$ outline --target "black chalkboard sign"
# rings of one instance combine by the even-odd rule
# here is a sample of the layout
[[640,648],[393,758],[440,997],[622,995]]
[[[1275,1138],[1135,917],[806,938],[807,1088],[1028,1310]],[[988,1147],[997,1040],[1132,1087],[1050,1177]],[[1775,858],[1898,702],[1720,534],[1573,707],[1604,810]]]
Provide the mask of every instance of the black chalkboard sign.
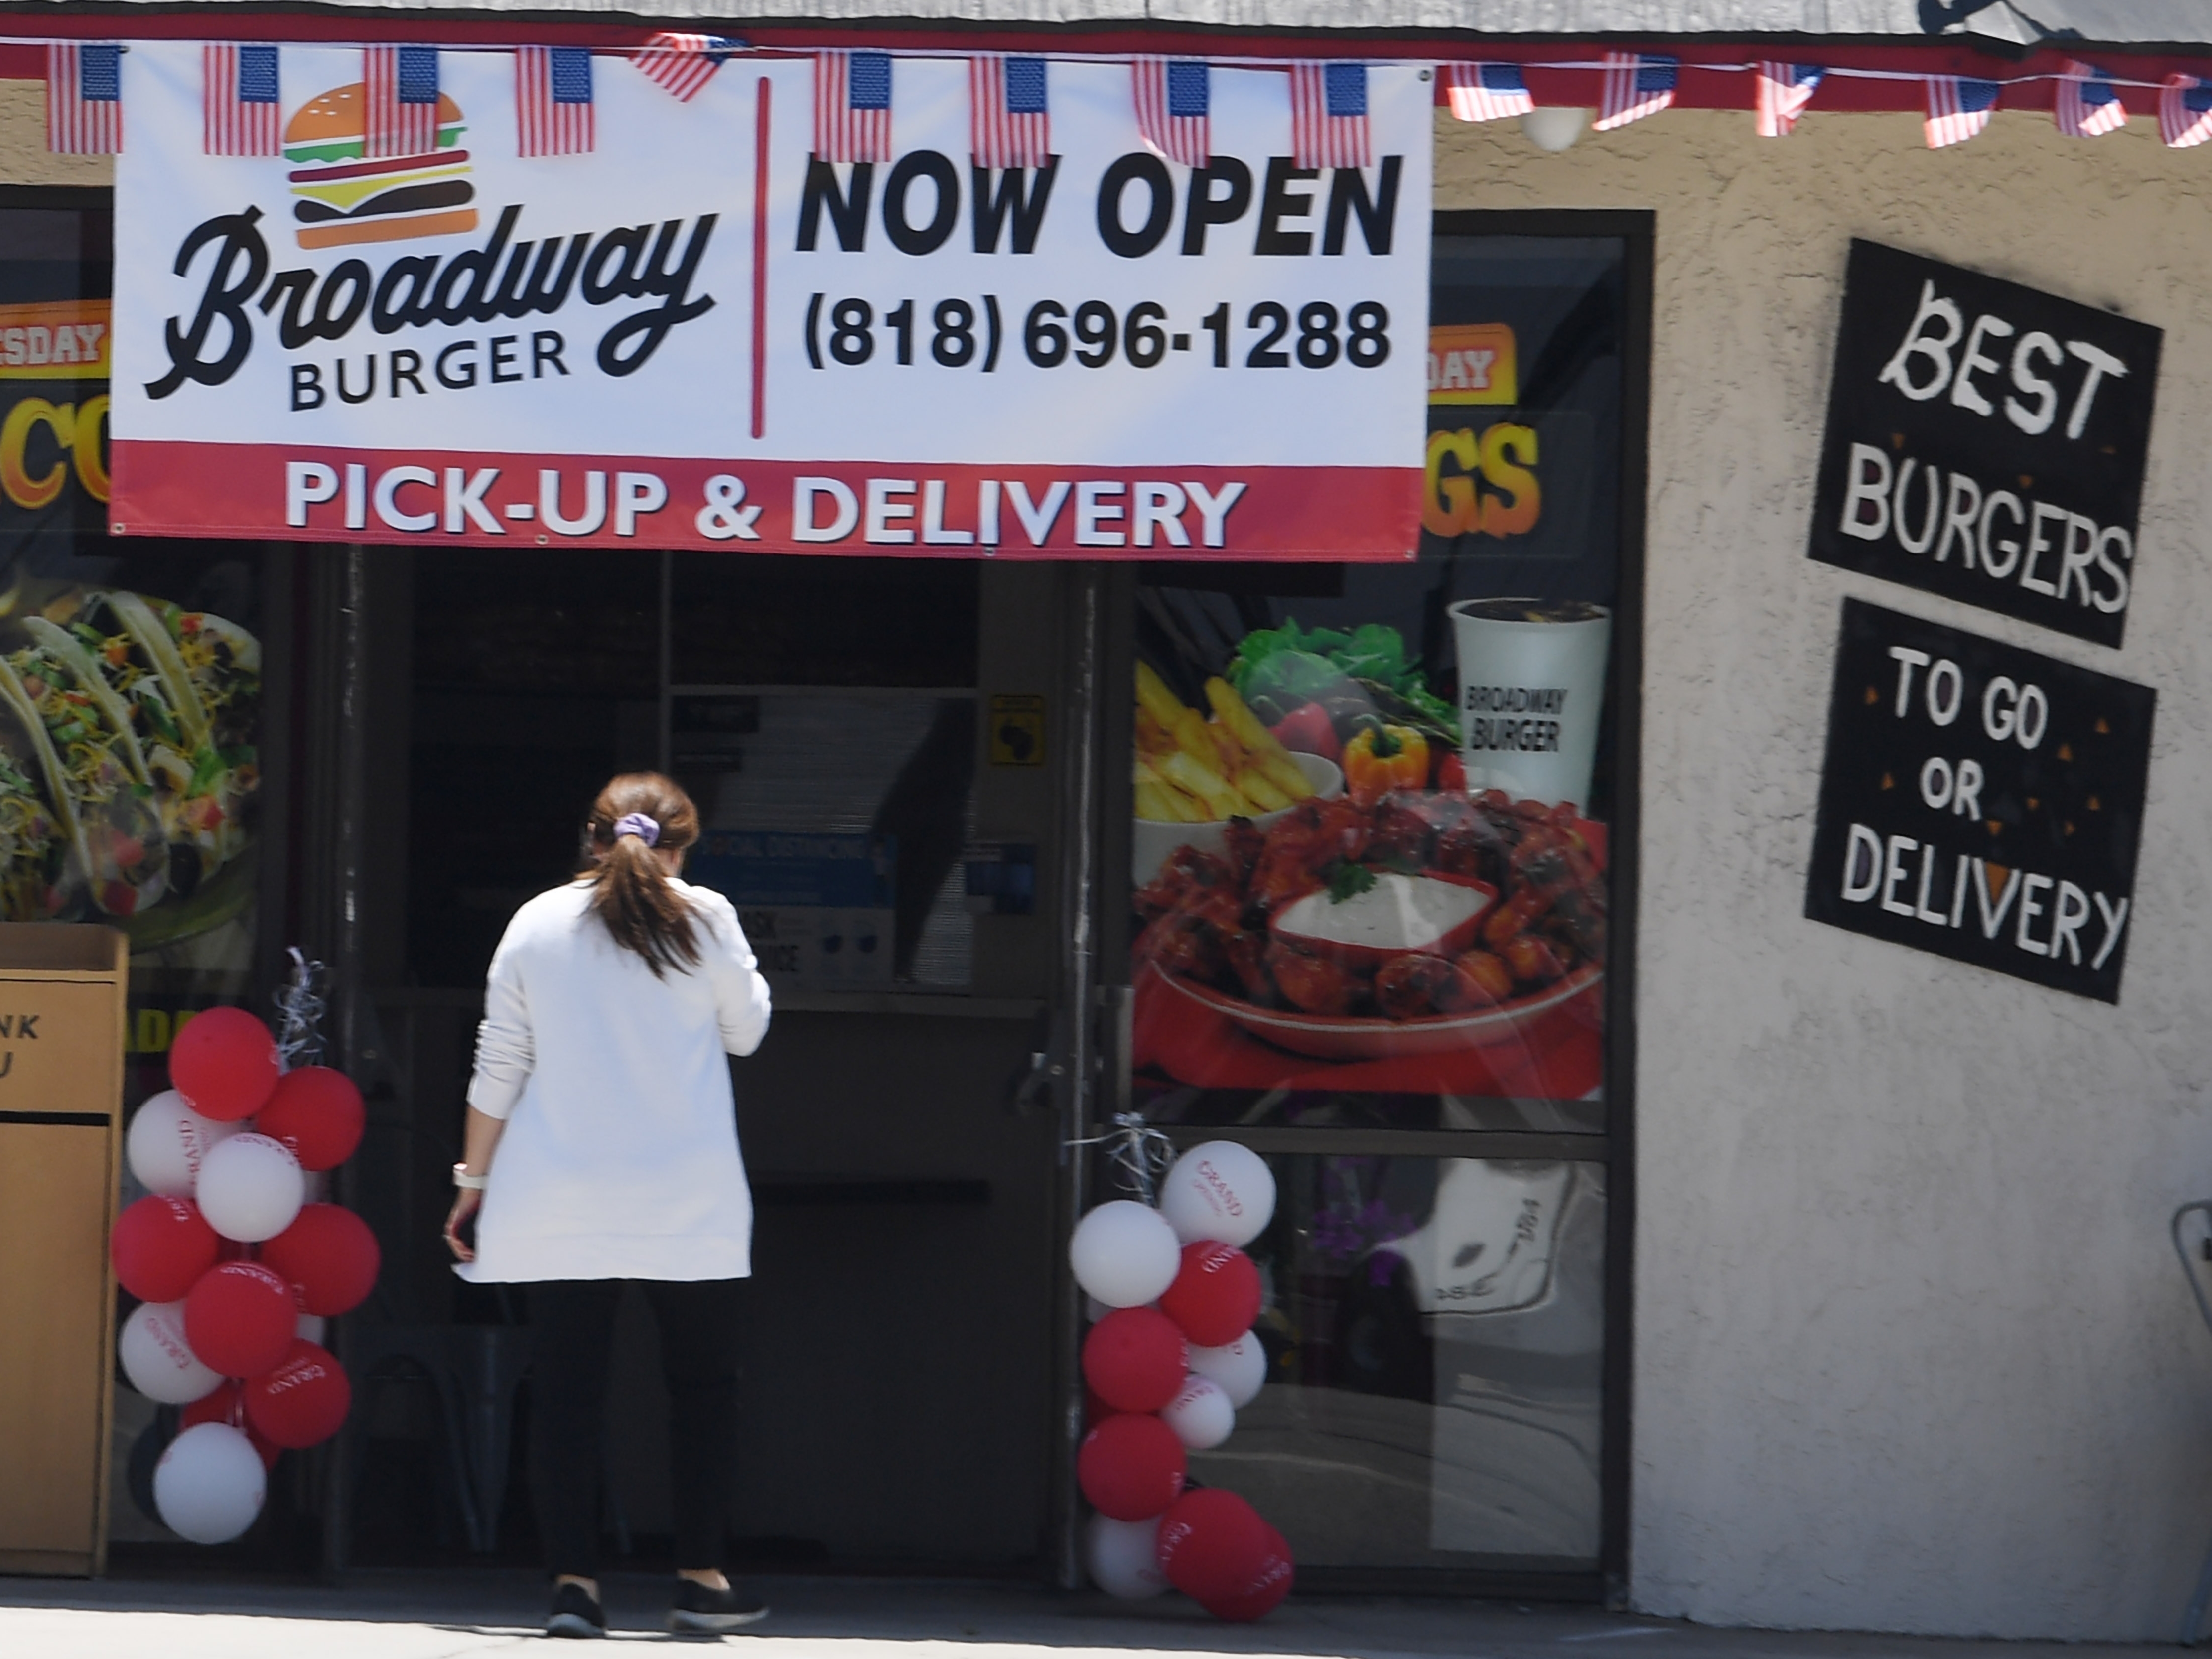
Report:
[[1861,240],[1850,248],[1809,550],[1814,559],[1967,602],[2106,645],[2120,645],[2132,587],[2138,510],[2163,333],[2153,326],[2015,284]]
[[2096,1000],[2118,1002],[2130,922],[2154,702],[2151,689],[1851,599],[1844,607],[1806,907],[1808,917]]

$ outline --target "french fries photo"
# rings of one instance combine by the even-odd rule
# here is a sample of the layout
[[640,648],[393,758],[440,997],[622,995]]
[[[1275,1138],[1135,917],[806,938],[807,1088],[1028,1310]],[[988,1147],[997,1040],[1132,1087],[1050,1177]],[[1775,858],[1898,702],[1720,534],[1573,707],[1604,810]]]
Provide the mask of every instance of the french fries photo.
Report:
[[1136,672],[1135,813],[1139,819],[1164,823],[1203,823],[1284,810],[1316,792],[1295,761],[1224,678],[1208,678],[1203,690],[1212,716],[1183,704],[1150,665],[1139,661]]

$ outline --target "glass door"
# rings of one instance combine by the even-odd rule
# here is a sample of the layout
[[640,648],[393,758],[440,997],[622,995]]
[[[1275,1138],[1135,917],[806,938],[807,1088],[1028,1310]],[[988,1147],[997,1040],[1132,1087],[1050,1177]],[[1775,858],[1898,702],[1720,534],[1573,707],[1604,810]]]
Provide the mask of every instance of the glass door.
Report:
[[1432,286],[1425,526],[1418,557],[1393,566],[1155,565],[1139,571],[1131,594],[1127,755],[1126,950],[1133,996],[1125,1103],[1182,1145],[1227,1137],[1267,1158],[1280,1190],[1273,1222],[1250,1248],[1268,1291],[1259,1327],[1269,1381],[1220,1449],[1192,1456],[1193,1478],[1238,1490],[1288,1537],[1308,1585],[1428,1581],[1594,1596],[1623,1568],[1626,1254],[1631,1137],[1628,1020],[1649,220],[1634,215],[1444,215],[1438,221]]

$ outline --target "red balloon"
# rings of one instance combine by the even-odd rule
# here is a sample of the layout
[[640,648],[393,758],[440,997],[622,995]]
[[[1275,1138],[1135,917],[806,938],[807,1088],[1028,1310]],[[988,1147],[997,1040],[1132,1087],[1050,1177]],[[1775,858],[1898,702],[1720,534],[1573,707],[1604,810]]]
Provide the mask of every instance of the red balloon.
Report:
[[1115,1310],[1097,1322],[1086,1335],[1081,1355],[1083,1373],[1092,1391],[1118,1412],[1156,1413],[1170,1402],[1182,1388],[1188,1372],[1188,1342],[1174,1322],[1153,1308],[1135,1307]]
[[195,1284],[185,1300],[185,1337],[191,1349],[210,1368],[232,1377],[252,1377],[283,1362],[294,1340],[298,1312],[290,1282],[266,1266],[253,1261],[233,1261],[213,1267]]
[[279,1447],[301,1449],[335,1436],[350,1408],[350,1387],[341,1364],[327,1350],[304,1340],[295,1340],[284,1361],[266,1374],[249,1379],[244,1391],[248,1423]]
[[151,1194],[137,1200],[120,1212],[111,1236],[111,1255],[118,1283],[131,1295],[143,1302],[164,1303],[182,1299],[202,1276],[217,1262],[221,1240],[190,1200]]
[[1294,1563],[1288,1545],[1279,1531],[1270,1526],[1265,1528],[1269,1547],[1257,1575],[1243,1589],[1224,1598],[1202,1603],[1208,1613],[1229,1622],[1249,1622],[1259,1619],[1279,1605],[1291,1591],[1294,1579]]
[[1145,1520],[1168,1509],[1182,1491],[1187,1468],[1187,1451],[1171,1430],[1157,1415],[1125,1413],[1107,1418],[1086,1435],[1079,1451],[1078,1481],[1085,1498],[1100,1512],[1119,1521]]
[[1262,1569],[1267,1552],[1267,1526],[1248,1501],[1234,1492],[1216,1487],[1185,1492],[1163,1516],[1158,1536],[1158,1563],[1163,1574],[1174,1586],[1204,1604],[1232,1600],[1248,1589]]
[[1199,1241],[1183,1247],[1179,1274],[1158,1300],[1158,1305],[1182,1330],[1191,1343],[1202,1346],[1221,1346],[1233,1342],[1252,1326],[1261,1307],[1262,1290],[1258,1269],[1243,1251],[1213,1241]]
[[214,1421],[237,1428],[246,1434],[267,1469],[272,1468],[282,1449],[266,1438],[246,1419],[243,1401],[244,1384],[237,1380],[227,1381],[213,1393],[181,1408],[180,1430]]
[[350,1157],[361,1140],[366,1117],[360,1090],[342,1072],[312,1065],[284,1073],[259,1113],[255,1129],[288,1146],[306,1171],[319,1171],[334,1168]]
[[264,1023],[242,1008],[225,1006],[198,1012],[176,1033],[169,1053],[169,1081],[196,1112],[217,1121],[234,1121],[251,1116],[268,1102],[282,1073],[275,1040]]
[[308,1313],[331,1317],[349,1312],[365,1300],[375,1285],[381,1255],[373,1232],[356,1214],[332,1203],[304,1205],[290,1227],[261,1244],[261,1261],[297,1287],[299,1308]]

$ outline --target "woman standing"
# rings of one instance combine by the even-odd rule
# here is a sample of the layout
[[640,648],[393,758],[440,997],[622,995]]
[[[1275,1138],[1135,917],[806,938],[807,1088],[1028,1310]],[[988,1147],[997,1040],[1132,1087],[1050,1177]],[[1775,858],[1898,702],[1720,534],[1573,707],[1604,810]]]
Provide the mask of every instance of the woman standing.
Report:
[[[700,829],[694,804],[675,782],[655,773],[616,776],[594,801],[586,830],[586,866],[574,881],[529,900],[514,916],[490,964],[455,1199],[443,1236],[470,1280],[524,1285],[534,1332],[532,1484],[554,1591],[549,1635],[603,1636],[605,1626],[596,1577],[602,1426],[613,1324],[623,1282],[638,1281],[653,1309],[671,1401],[672,1494],[679,1577],[670,1628],[697,1633],[732,1630],[765,1615],[763,1605],[731,1587],[720,1567],[735,1478],[738,1282],[749,1274],[752,1208],[738,1140],[727,1054],[751,1054],[769,1024],[770,995],[730,902],[677,878]],[[473,1245],[462,1231],[482,1205]]]

